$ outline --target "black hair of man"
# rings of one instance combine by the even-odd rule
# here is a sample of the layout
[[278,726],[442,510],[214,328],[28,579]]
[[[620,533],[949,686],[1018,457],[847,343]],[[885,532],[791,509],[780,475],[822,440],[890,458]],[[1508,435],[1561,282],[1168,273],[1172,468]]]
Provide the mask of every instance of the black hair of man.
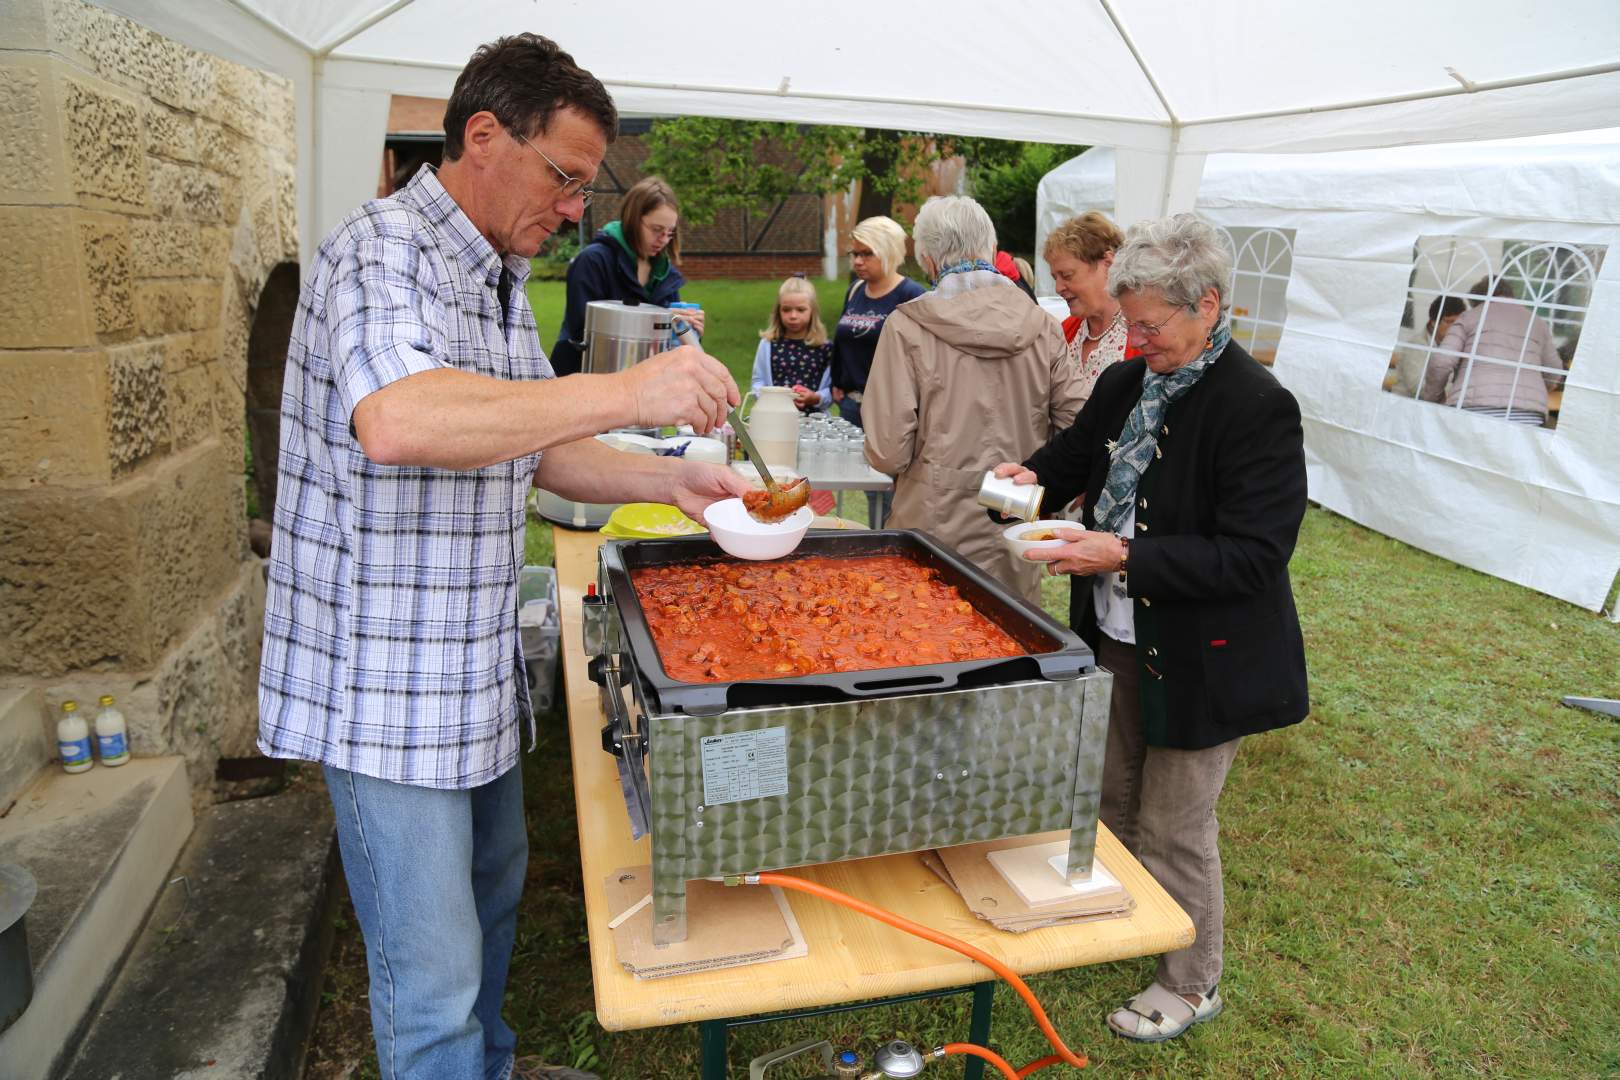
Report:
[[618,113],[610,95],[600,81],[577,65],[571,55],[545,36],[526,32],[505,37],[480,46],[457,78],[444,118],[445,134],[444,159],[454,161],[462,155],[465,126],[473,115],[488,110],[509,132],[529,139],[545,131],[556,111],[570,107],[595,120],[610,143],[617,135]]

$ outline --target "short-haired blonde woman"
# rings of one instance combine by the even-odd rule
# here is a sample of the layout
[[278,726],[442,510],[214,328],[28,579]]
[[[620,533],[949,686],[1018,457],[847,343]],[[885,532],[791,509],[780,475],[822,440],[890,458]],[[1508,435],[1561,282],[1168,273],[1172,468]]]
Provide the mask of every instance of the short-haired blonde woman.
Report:
[[832,393],[843,417],[862,426],[861,407],[875,349],[886,320],[898,305],[924,294],[927,290],[899,273],[906,256],[906,236],[902,227],[890,218],[880,216],[863,219],[851,231],[850,255],[852,270],[858,279],[849,292],[833,336]]
[[1098,211],[1090,211],[1069,219],[1049,233],[1042,252],[1054,278],[1057,294],[1068,303],[1071,316],[1062,323],[1068,351],[1079,372],[1081,400],[1088,399],[1097,378],[1105,368],[1137,353],[1128,346],[1126,329],[1118,301],[1108,293],[1107,280],[1114,256],[1125,237],[1111,220]]
[[919,211],[914,228],[917,257],[937,289],[894,310],[878,343],[866,399],[866,456],[874,468],[895,477],[893,510],[887,526],[926,529],[1033,602],[1039,601],[1039,567],[1014,558],[975,498],[985,472],[1000,462],[1025,458],[1073,421],[1079,406],[1073,366],[1067,361],[1057,323],[994,267],[996,240],[993,224],[984,209],[969,197],[947,196],[929,199]]
[[[610,222],[576,256],[568,268],[564,322],[549,359],[559,377],[580,371],[583,359],[585,312],[590,301],[613,300],[666,306],[678,300],[685,279],[676,265],[681,255],[677,230],[679,211],[675,193],[661,177],[649,176],[634,184],[621,199],[618,220]],[[683,311],[701,333],[704,321],[701,309]]]

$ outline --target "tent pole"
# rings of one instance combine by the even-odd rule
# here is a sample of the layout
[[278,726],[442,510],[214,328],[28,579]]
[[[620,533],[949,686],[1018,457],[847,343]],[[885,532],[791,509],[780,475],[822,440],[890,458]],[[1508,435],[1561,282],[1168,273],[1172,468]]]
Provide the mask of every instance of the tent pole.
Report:
[[340,31],[326,42],[314,47],[315,56],[319,59],[328,56],[335,50],[373,26],[413,3],[415,0],[391,0],[370,14],[363,17],[351,27]]
[[1550,83],[1620,72],[1620,62],[1536,75],[1471,83],[1468,88],[1458,85],[1445,86],[1433,90],[1365,99],[1349,102],[1289,109],[1262,111],[1201,119],[1185,123],[1189,128],[1222,123],[1318,114],[1376,106],[1403,103]]
[[[1111,0],[1100,0],[1101,5],[1114,26],[1122,41],[1126,46],[1156,95],[1169,120],[1173,132],[1180,122],[1174,109],[1132,37],[1115,11]],[[1172,134],[1172,147],[1174,144],[1174,134]]]

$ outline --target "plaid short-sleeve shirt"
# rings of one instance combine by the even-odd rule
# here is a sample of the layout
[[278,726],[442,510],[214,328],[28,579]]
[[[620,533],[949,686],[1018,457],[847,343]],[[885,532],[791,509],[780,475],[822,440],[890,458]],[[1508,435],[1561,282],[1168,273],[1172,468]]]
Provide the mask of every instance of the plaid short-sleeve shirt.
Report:
[[527,260],[499,256],[428,169],[424,168],[401,192],[358,208],[322,243],[300,296],[287,361],[281,412],[280,454],[260,684],[259,748],[269,756],[310,760],[384,779],[427,787],[470,788],[497,778],[517,762],[522,722],[531,715],[516,625],[517,575],[523,560],[524,504],[539,454],[466,471],[379,465],[366,457],[350,426],[353,409],[363,397],[412,374],[448,367],[507,380],[552,378],[524,290]]

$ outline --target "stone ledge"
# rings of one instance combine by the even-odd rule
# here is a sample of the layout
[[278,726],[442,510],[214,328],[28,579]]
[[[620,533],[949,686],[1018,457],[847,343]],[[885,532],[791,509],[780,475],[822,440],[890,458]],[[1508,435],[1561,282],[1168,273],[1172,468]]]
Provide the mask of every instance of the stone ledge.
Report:
[[4,1080],[44,1080],[66,1050],[101,990],[134,939],[193,827],[184,760],[169,757],[136,759],[115,770],[98,766],[85,774],[45,773],[0,822],[0,861],[19,863],[29,869],[39,883],[39,896],[26,919],[35,978],[34,1000],[15,1024],[0,1035],[0,1077]]
[[194,835],[171,875],[186,881],[165,891],[64,1076],[68,1078],[205,1076],[223,1080],[294,1080],[301,1075],[303,1057],[313,1023],[330,939],[338,866],[330,801],[318,784],[274,796],[218,805],[200,815]]

